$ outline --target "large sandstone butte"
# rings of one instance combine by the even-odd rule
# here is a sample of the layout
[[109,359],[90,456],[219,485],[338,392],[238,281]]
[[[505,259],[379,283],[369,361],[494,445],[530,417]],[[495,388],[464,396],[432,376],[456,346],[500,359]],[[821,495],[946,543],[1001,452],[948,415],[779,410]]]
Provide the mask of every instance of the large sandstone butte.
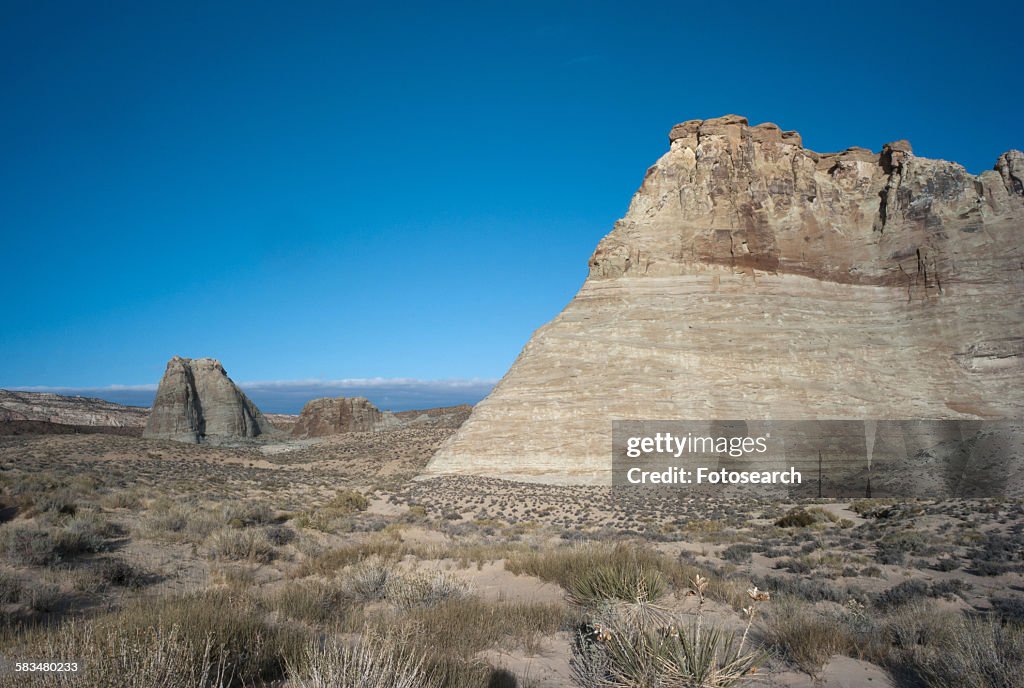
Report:
[[298,419],[291,432],[292,436],[298,438],[318,437],[350,432],[371,432],[401,425],[401,421],[389,412],[383,412],[364,397],[315,398],[305,404]]
[[229,377],[219,361],[208,358],[189,359],[175,356],[169,362],[159,385],[154,403],[142,437],[166,439],[190,443],[234,441],[279,433]]
[[611,424],[613,419],[963,419],[1022,418],[1024,407],[1024,154],[1014,150],[1000,156],[993,170],[974,176],[958,164],[916,157],[905,140],[885,145],[880,154],[859,147],[825,155],[804,148],[799,134],[768,124],[751,126],[740,116],[681,123],[670,130],[670,150],[649,170],[626,215],[600,243],[591,258],[589,278],[565,310],[535,333],[503,379],[429,463],[426,474],[487,474],[531,481],[604,482],[611,476]]

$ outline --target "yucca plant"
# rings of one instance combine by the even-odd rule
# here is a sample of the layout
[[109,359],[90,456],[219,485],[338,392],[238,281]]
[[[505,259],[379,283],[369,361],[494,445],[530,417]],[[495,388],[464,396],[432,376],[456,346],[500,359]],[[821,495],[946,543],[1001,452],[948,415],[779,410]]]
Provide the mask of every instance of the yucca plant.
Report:
[[653,686],[686,686],[694,688],[726,688],[750,679],[766,655],[759,651],[743,651],[733,634],[705,624],[700,629],[695,622],[685,629],[638,629],[602,627],[596,643],[581,637],[573,663],[574,677],[578,685],[602,688],[649,688]]
[[584,607],[599,606],[610,601],[618,601],[632,603],[651,603],[663,596],[667,589],[667,584],[661,572],[634,562],[622,565],[601,565],[581,573],[570,580],[568,587],[568,597],[571,602]]

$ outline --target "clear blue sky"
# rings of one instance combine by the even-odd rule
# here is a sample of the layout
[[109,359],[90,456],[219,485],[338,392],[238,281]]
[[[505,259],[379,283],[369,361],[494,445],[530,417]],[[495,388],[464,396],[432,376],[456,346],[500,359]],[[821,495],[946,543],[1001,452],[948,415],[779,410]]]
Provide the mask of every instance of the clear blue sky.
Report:
[[667,130],[677,121],[736,113],[801,131],[806,146],[823,151],[909,138],[920,155],[956,160],[977,173],[1022,141],[1021,6],[926,3],[667,3],[613,2],[470,3],[58,2],[5,0],[0,7],[0,207],[3,305],[0,386],[97,387],[156,383],[171,355],[218,357],[237,381],[367,378],[457,379],[501,377],[531,333],[562,309],[582,283],[592,248],[622,214],[648,166],[667,149]]

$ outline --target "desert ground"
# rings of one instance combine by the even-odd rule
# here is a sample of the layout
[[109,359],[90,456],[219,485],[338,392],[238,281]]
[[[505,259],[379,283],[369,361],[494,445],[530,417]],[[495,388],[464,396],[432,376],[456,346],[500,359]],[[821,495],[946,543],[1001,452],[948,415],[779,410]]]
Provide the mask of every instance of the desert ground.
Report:
[[[900,501],[891,499],[789,503],[591,487],[562,487],[466,477],[414,478],[458,423],[439,422],[311,440],[227,447],[191,445],[112,434],[11,434],[0,436],[0,656],[0,686],[532,686],[1024,686],[1024,503],[1005,500]],[[15,661],[79,662],[78,674],[14,673]]]

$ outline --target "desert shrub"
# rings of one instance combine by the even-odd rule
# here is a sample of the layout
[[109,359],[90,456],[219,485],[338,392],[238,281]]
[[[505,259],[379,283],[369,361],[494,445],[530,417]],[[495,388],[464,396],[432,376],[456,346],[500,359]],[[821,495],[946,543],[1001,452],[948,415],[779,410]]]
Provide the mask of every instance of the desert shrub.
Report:
[[318,581],[303,581],[286,584],[263,599],[266,605],[286,618],[316,624],[332,621],[336,627],[342,621],[347,628],[355,625],[351,622],[357,611],[351,604],[345,591],[338,583]]
[[1018,598],[994,598],[990,598],[993,610],[1001,619],[1010,622],[1024,625],[1024,599]]
[[63,529],[57,533],[56,538],[57,547],[61,555],[66,558],[75,556],[84,553],[95,553],[106,549],[108,538],[117,532],[117,528],[110,522],[97,513],[78,514],[68,521]]
[[208,554],[211,559],[239,561],[244,560],[265,563],[273,560],[276,551],[261,532],[249,530],[237,530],[226,528],[213,533],[207,540]]
[[876,605],[883,609],[895,607],[919,601],[928,597],[929,587],[927,582],[917,579],[912,579],[900,583],[879,594],[876,599]]
[[249,598],[218,591],[206,592],[180,597],[154,598],[133,603],[121,610],[83,622],[68,622],[59,626],[37,629],[21,639],[17,646],[18,656],[73,657],[82,662],[83,672],[78,674],[49,675],[30,685],[102,686],[106,688],[131,688],[145,686],[220,688],[261,684],[282,677],[285,662],[298,659],[309,636],[295,629],[268,624],[264,614]]
[[74,495],[69,491],[65,489],[58,489],[60,490],[48,491],[34,496],[32,506],[32,510],[36,512],[69,515],[74,515],[78,507]]
[[831,619],[817,611],[812,605],[797,599],[783,597],[773,602],[764,618],[764,632],[767,642],[784,658],[812,676],[816,676],[830,657],[846,647],[847,641],[841,626]]
[[57,609],[63,599],[59,586],[52,582],[45,580],[36,580],[29,583],[22,589],[19,601],[25,604],[34,611],[41,612],[49,612]]
[[134,688],[138,686],[159,686],[166,688],[220,688],[226,667],[214,665],[213,639],[207,639],[199,654],[195,655],[177,627],[135,628],[124,634],[112,629],[97,629],[93,624],[71,621],[32,642],[33,652],[45,657],[74,657],[81,667],[77,674],[26,674],[18,685],[32,687],[79,688],[83,686],[110,688]]
[[809,561],[804,558],[785,558],[774,563],[774,568],[778,569],[787,570],[793,573],[800,574],[805,574],[811,572],[813,568]]
[[4,570],[0,570],[0,604],[13,603],[17,602],[20,598],[24,587],[24,583],[20,577],[13,573]]
[[201,508],[178,504],[166,499],[158,499],[152,504],[141,521],[139,529],[141,534],[150,537],[175,542],[187,542],[200,543],[216,530],[224,526],[221,516]]
[[231,527],[240,528],[258,525],[267,525],[275,522],[274,512],[265,503],[243,502],[241,503],[232,503],[223,507],[222,519],[225,524]]
[[376,556],[389,561],[395,560],[407,550],[399,539],[378,536],[366,542],[349,544],[342,547],[321,551],[311,550],[311,554],[299,565],[294,573],[294,577],[304,577],[312,575],[332,575],[338,570],[357,563],[367,558]]
[[817,522],[816,516],[801,508],[797,508],[790,511],[779,519],[775,521],[775,525],[782,528],[807,527],[812,525]]
[[145,585],[148,577],[147,573],[126,561],[119,558],[109,558],[98,562],[94,569],[103,584],[133,589],[139,589]]
[[368,507],[368,502],[365,496],[355,490],[349,489],[343,489],[338,491],[334,497],[327,503],[326,508],[342,514],[348,514],[366,510]]
[[1024,540],[1020,535],[1010,535],[999,533],[992,533],[971,554],[972,563],[968,571],[976,575],[990,576],[999,575],[1006,572],[1017,572],[1024,571]]
[[346,578],[349,590],[358,598],[364,600],[382,599],[385,595],[385,586],[390,575],[391,564],[382,558],[374,556],[359,563],[348,572]]
[[472,659],[481,651],[493,647],[535,649],[539,637],[550,635],[568,625],[567,609],[562,604],[511,602],[489,602],[471,596],[449,599],[434,605],[398,609],[374,619],[371,628],[382,635],[401,628],[406,635],[404,642],[410,647],[418,647],[428,652],[432,661],[444,657],[455,658],[464,662]]
[[513,553],[506,559],[505,567],[510,573],[532,575],[546,581],[557,583],[567,590],[576,579],[588,572],[604,567],[621,570],[634,567],[660,571],[668,580],[675,580],[682,570],[653,550],[626,543],[600,543],[588,542],[552,550],[532,549]]
[[911,605],[889,621],[888,632],[893,646],[887,662],[893,672],[908,677],[909,682],[929,688],[946,688],[953,686],[968,688],[1008,688],[1024,685],[1024,629],[1020,626],[987,619],[966,618],[954,612],[937,612],[920,605]]
[[947,572],[958,569],[960,566],[959,560],[955,557],[950,556],[948,557],[941,557],[930,567],[938,571]]
[[721,558],[727,561],[738,563],[750,562],[752,553],[759,550],[757,545],[738,543],[725,548],[721,553]]
[[383,596],[387,601],[404,608],[422,605],[435,605],[445,601],[459,599],[470,595],[468,584],[453,576],[444,572],[415,571],[415,572],[388,576],[383,588]]
[[927,556],[937,551],[934,546],[924,534],[916,531],[902,531],[886,534],[875,543],[876,549],[875,558],[880,564],[901,565],[905,562],[907,554]]
[[0,530],[0,549],[8,561],[13,564],[23,566],[45,566],[57,563],[60,559],[58,544],[55,540],[50,530],[30,525],[10,525]]
[[796,578],[771,575],[761,577],[755,577],[753,581],[756,586],[765,590],[769,590],[781,595],[788,595],[799,598],[808,602],[818,602],[825,601],[843,603],[850,599],[867,598],[858,588],[844,588],[817,578]]
[[100,503],[105,507],[111,509],[117,509],[121,508],[128,509],[136,509],[141,505],[141,501],[137,493],[131,490],[115,490],[103,494],[100,499]]
[[288,665],[289,682],[299,688],[433,688],[439,684],[429,675],[424,656],[408,652],[400,642],[388,638],[382,639],[375,638],[352,645],[333,640],[323,643],[309,643],[301,659]]
[[275,546],[283,546],[289,544],[295,540],[296,534],[294,530],[282,525],[272,525],[264,528],[264,535],[269,543]]
[[875,601],[876,605],[882,609],[889,609],[913,603],[928,598],[950,598],[960,593],[968,584],[959,579],[940,581],[930,584],[920,579],[911,579],[900,583],[877,595]]

